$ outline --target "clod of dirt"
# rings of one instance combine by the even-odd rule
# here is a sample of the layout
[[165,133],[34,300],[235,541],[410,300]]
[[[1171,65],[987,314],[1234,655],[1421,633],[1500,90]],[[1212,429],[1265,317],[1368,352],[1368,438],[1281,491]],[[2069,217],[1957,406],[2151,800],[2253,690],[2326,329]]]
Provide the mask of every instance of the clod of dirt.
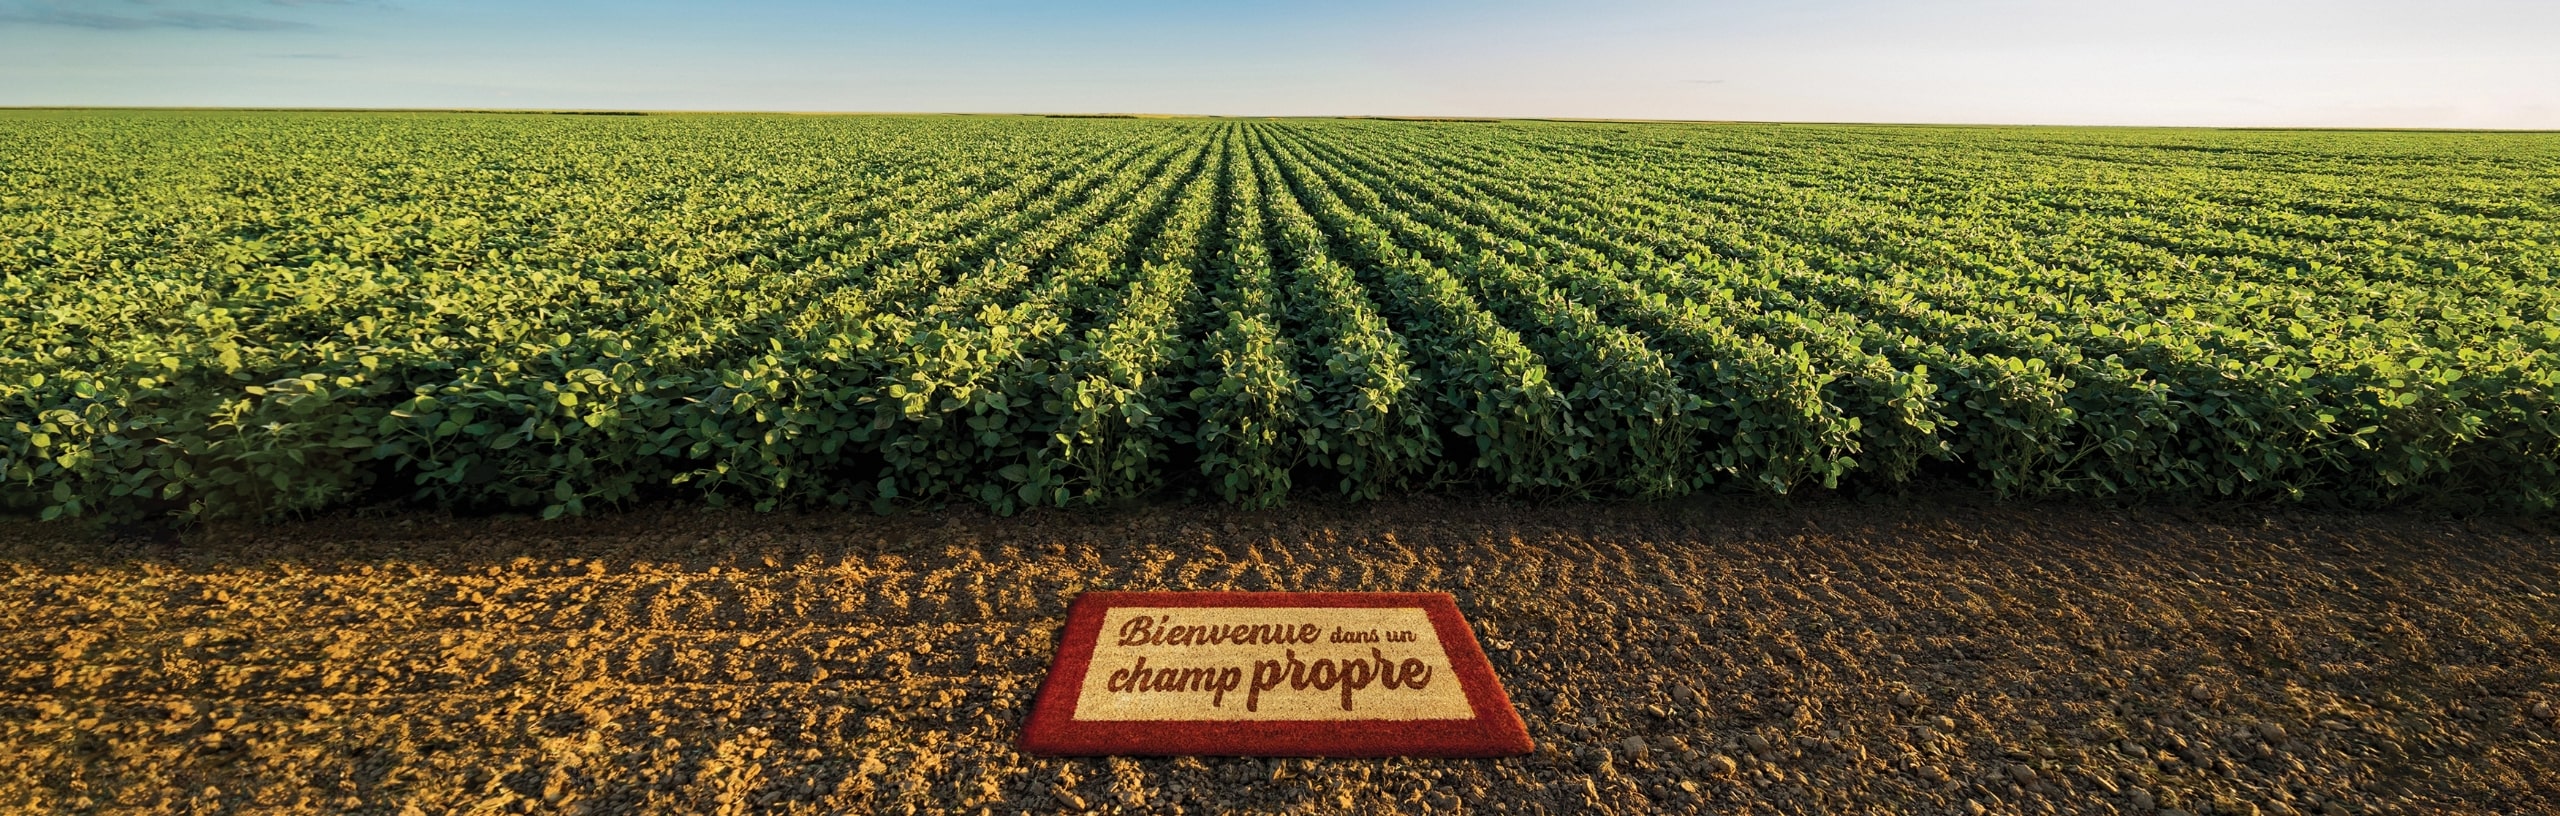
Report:
[[1632,762],[1641,763],[1649,757],[1650,749],[1642,737],[1635,736],[1628,736],[1620,742],[1620,751]]
[[1587,746],[1580,756],[1584,766],[1594,774],[1605,776],[1614,770],[1614,759],[1608,748],[1597,746]]

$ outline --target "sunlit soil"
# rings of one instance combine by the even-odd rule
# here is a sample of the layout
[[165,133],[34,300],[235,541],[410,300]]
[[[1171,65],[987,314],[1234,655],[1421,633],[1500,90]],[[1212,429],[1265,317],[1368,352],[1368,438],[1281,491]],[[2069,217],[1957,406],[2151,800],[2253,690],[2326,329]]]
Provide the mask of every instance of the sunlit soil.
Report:
[[[2560,807],[2560,533],[2543,523],[2002,505],[1962,498],[1908,502],[1545,507],[1448,500],[1248,512],[1186,506],[1006,518],[657,512],[560,523],[393,514],[111,540],[58,526],[0,527],[0,758],[0,811],[29,812],[1269,812],[2167,813],[2522,813]],[[1074,594],[1101,589],[1448,590],[1475,624],[1540,747],[1533,757],[1489,761],[1030,758],[1011,747]]]

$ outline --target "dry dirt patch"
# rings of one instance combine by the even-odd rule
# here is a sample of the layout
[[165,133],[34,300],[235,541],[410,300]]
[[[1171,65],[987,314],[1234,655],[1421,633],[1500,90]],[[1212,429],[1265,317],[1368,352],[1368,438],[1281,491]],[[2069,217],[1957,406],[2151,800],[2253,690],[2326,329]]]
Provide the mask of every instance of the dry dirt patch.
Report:
[[[2457,522],[2406,517],[2220,516],[1957,501],[1544,508],[1452,500],[1250,513],[1191,506],[999,518],[659,512],[569,523],[407,516],[209,529],[172,541],[106,541],[53,527],[0,526],[0,754],[0,809],[15,812],[1236,812],[2154,813],[2510,813],[2560,808],[2560,536],[2533,522]],[[1030,759],[1010,747],[1071,597],[1086,589],[1451,591],[1476,624],[1541,748],[1536,756],[1496,761]]]

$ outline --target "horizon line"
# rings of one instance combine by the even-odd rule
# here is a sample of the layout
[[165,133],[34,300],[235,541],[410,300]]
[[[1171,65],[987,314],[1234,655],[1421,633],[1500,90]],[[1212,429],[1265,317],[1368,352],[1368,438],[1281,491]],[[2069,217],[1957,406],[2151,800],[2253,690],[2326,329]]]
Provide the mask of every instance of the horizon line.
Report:
[[2376,126],[2089,124],[2017,122],[1784,120],[1396,114],[1220,114],[1107,111],[950,111],[586,108],[274,106],[93,105],[0,105],[0,111],[128,111],[330,113],[442,113],[451,114],[882,116],[1014,116],[1036,118],[1221,119],[1312,119],[1490,123],[1511,122],[1734,125],[1793,125],[1841,127],[2052,128],[2147,130],[2299,131],[2340,132],[2543,134],[2560,132],[2560,128],[2407,127]]

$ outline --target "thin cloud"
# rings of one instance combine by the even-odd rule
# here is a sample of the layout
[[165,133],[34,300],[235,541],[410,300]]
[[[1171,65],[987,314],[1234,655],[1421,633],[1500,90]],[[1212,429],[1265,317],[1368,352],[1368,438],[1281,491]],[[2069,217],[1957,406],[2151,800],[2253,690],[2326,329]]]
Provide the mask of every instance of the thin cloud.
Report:
[[209,30],[233,30],[256,31],[302,29],[313,27],[307,23],[246,15],[178,11],[157,12],[151,18],[170,27]]
[[0,11],[0,25],[28,25],[76,28],[104,31],[127,31],[159,29],[253,31],[274,31],[312,28],[307,23],[244,15],[169,11],[143,16],[128,16],[57,10]]
[[1680,81],[1689,84],[1722,84],[1727,81],[1723,79],[1686,79]]
[[314,60],[343,60],[352,58],[345,54],[333,53],[282,53],[280,54],[267,54],[262,56],[273,59]]
[[[358,5],[381,5],[380,0],[122,0],[125,4],[138,6],[159,7],[206,7],[237,6],[250,4],[281,7],[343,6]],[[51,5],[67,5],[60,2],[52,2]]]
[[[258,15],[159,7],[165,4],[152,0],[131,0],[122,4],[92,4],[84,9],[58,3],[0,5],[0,25],[43,26],[101,31],[181,30],[226,31],[274,31],[308,29],[315,27],[305,22]],[[267,0],[269,6],[296,6],[310,4],[338,4],[344,0]]]

